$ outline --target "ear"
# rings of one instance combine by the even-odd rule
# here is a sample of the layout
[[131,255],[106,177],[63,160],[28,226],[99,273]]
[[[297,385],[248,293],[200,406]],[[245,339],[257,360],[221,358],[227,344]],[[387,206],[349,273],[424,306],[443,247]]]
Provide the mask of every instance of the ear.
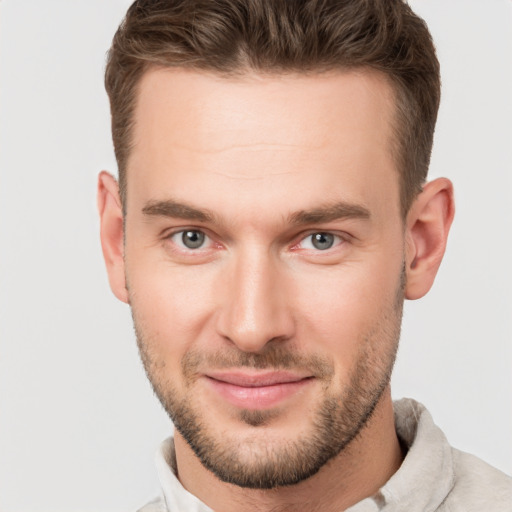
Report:
[[407,216],[406,227],[406,269],[407,281],[405,291],[406,298],[414,300],[422,297],[430,290],[442,260],[445,251],[448,234],[454,215],[453,185],[447,178],[439,178],[425,185],[422,192],[418,196],[411,207]]
[[124,260],[123,217],[122,207],[119,192],[119,187],[116,179],[106,171],[102,171],[99,176],[98,180],[97,201],[100,219],[100,235],[103,254],[107,270],[110,286],[115,296],[123,302],[128,303],[128,295],[126,287]]

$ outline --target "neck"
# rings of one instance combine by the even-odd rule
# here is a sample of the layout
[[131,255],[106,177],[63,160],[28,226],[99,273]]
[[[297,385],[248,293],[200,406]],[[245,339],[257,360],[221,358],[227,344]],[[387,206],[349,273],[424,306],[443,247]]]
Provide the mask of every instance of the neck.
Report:
[[306,512],[320,511],[327,512],[343,510],[376,493],[398,469],[403,459],[399,442],[395,431],[393,410],[389,387],[384,394],[367,424],[353,441],[339,454],[322,467],[318,473],[306,480],[296,485],[269,490],[247,489],[223,482],[204,467],[178,432],[175,433],[175,447],[179,479],[185,488],[214,510],[225,512],[236,512],[242,509],[248,512]]

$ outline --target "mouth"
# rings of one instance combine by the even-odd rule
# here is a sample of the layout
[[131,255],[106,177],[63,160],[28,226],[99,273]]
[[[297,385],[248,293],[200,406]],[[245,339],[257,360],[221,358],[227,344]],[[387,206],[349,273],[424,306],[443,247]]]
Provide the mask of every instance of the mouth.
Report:
[[204,375],[208,384],[215,393],[235,407],[254,410],[259,410],[271,408],[298,394],[314,381],[314,377],[310,375],[302,375],[298,373],[283,371],[260,372],[234,371],[226,372],[210,372]]

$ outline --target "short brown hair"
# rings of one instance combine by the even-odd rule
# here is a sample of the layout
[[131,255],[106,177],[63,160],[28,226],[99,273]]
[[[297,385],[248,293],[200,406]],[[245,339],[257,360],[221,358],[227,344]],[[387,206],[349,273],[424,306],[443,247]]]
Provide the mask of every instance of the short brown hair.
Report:
[[150,67],[182,67],[233,75],[253,70],[266,73],[319,72],[341,69],[370,68],[384,73],[393,85],[396,99],[395,137],[397,165],[401,173],[401,206],[404,216],[427,176],[440,97],[439,65],[432,40],[425,22],[413,13],[404,0],[136,0],[130,7],[114,38],[108,55],[105,82],[111,105],[113,141],[118,164],[121,198],[125,204],[127,160],[130,152],[134,110],[139,82],[144,72]]

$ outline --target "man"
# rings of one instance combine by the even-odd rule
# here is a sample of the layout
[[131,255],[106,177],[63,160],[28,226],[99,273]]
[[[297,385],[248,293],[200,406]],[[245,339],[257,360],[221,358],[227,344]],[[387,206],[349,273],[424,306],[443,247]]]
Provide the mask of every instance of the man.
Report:
[[135,1],[114,38],[107,67],[106,84],[111,103],[114,144],[119,167],[119,184],[109,173],[100,174],[98,195],[102,244],[112,290],[119,299],[130,304],[143,363],[154,390],[176,426],[175,436],[163,444],[157,463],[164,496],[142,510],[223,511],[512,510],[512,480],[480,460],[451,448],[424,408],[413,400],[392,403],[389,383],[399,339],[403,301],[426,295],[440,266],[454,212],[452,184],[444,178],[425,183],[439,101],[439,66],[427,27],[401,0],[295,1],[286,0],[158,1]]

